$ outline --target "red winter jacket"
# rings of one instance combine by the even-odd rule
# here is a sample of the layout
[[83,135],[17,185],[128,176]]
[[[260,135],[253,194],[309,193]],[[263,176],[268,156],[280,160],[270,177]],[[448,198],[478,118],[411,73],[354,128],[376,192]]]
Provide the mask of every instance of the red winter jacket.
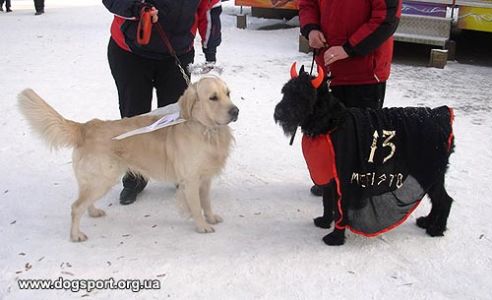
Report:
[[[299,0],[299,12],[301,28],[301,33],[307,38],[312,29],[322,30],[329,46],[343,46],[349,57],[331,64],[326,72],[330,71],[333,78],[330,85],[347,85],[370,84],[386,81],[389,77],[393,48],[393,40],[392,36],[397,27],[401,13],[401,6],[402,0]],[[327,48],[323,48],[316,58],[317,63],[324,67],[323,53]]]

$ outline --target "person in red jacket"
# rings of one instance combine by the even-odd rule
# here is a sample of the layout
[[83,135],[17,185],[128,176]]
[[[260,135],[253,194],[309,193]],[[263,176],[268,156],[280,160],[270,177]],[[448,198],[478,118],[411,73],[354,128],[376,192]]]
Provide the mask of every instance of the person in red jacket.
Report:
[[202,50],[205,56],[206,63],[216,63],[216,56],[217,48],[221,42],[221,22],[220,18],[222,11],[222,0],[209,0],[207,1],[201,1],[198,11],[198,30],[202,40]]
[[[330,87],[334,95],[338,98],[348,107],[382,108],[384,99],[387,79],[389,78],[393,51],[393,40],[392,36],[397,27],[401,13],[402,0],[298,0],[301,34],[309,40],[309,45],[317,51],[316,62],[325,68],[325,74],[330,74],[331,79]],[[311,188],[311,192],[316,195],[321,196],[322,190],[316,185]]]
[[[178,66],[172,52],[177,56],[187,77],[191,75],[187,67],[194,59],[194,40],[198,25],[197,16],[200,3],[204,3],[204,10],[209,9],[210,0],[189,0],[185,1],[167,0],[102,0],[103,4],[115,16],[111,25],[111,36],[108,46],[108,61],[118,92],[120,114],[122,118],[143,114],[150,111],[154,88],[157,96],[157,106],[161,107],[176,102],[187,87],[187,81]],[[135,202],[137,195],[147,186],[147,180],[138,174],[128,172],[123,178],[123,189],[120,195],[120,203],[125,205]],[[144,7],[149,10],[152,17],[152,22],[160,25],[170,45],[167,44],[155,25],[152,28],[152,33],[148,44],[142,45],[137,42],[137,29],[141,11]]]

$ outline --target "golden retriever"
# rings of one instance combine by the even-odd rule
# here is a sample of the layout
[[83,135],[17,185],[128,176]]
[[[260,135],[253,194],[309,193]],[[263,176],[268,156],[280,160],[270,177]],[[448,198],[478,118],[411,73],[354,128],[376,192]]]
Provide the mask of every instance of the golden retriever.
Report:
[[213,213],[210,202],[209,194],[212,178],[220,173],[224,167],[233,139],[228,123],[237,120],[239,109],[231,102],[229,89],[223,81],[217,77],[207,76],[189,86],[179,100],[180,116],[187,121],[147,133],[131,136],[119,141],[113,138],[131,130],[147,126],[158,120],[161,116],[145,115],[117,120],[105,121],[94,119],[84,124],[65,119],[32,90],[27,88],[18,95],[20,109],[32,127],[52,148],[73,147],[73,166],[79,189],[79,196],[72,206],[72,218],[70,236],[72,241],[84,241],[88,238],[80,229],[80,218],[86,209],[91,217],[100,217],[105,215],[104,211],[95,207],[94,203],[106,194],[109,190],[128,169],[158,181],[170,181],[177,184],[177,201],[189,211],[195,223],[197,231],[202,233],[215,232],[211,225],[222,221],[221,217]]

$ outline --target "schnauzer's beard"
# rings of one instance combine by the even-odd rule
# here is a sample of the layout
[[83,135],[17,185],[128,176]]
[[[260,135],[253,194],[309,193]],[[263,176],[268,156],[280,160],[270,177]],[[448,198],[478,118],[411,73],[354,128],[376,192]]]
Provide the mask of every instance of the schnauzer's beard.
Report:
[[275,107],[274,118],[275,122],[281,126],[286,136],[293,136],[297,130],[298,126],[301,124],[302,120],[301,116],[296,116],[300,111],[290,109],[286,109],[279,104]]
[[281,121],[277,121],[277,123],[281,126],[283,130],[285,135],[289,137],[293,136],[297,130],[298,124],[296,125],[290,124],[286,124]]

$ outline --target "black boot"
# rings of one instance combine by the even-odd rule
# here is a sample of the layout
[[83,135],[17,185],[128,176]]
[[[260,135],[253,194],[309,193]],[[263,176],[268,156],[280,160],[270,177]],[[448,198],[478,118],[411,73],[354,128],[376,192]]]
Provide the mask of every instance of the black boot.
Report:
[[131,204],[136,201],[137,196],[146,186],[148,181],[144,177],[139,174],[130,173],[126,173],[122,180],[123,184],[123,189],[120,194],[120,204],[125,205]]
[[316,196],[321,196],[323,195],[323,191],[322,187],[317,185],[313,185],[310,190],[311,193]]

